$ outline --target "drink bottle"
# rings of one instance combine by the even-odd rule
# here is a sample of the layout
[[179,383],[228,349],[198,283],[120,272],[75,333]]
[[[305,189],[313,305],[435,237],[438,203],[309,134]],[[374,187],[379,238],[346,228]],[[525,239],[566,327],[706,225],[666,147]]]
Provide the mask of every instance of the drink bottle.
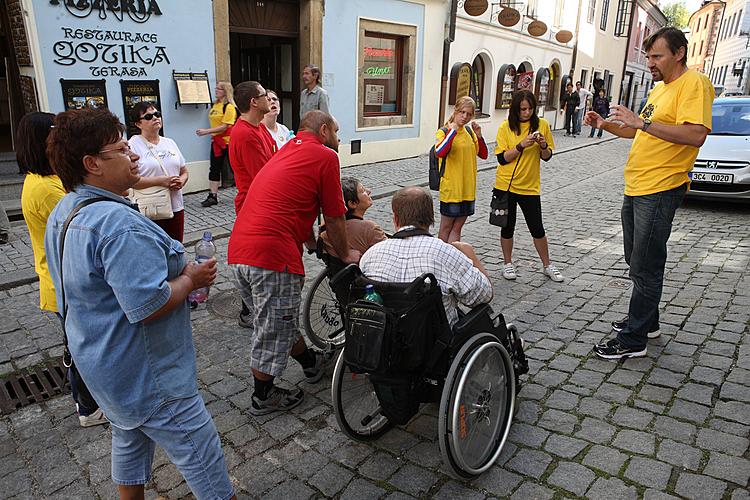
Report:
[[[216,254],[216,248],[210,231],[206,231],[203,236],[204,237],[195,244],[195,260],[198,265],[211,259]],[[199,303],[203,303],[208,299],[209,291],[209,287],[201,287],[190,292],[188,299],[191,307],[195,308]]]
[[363,299],[367,301],[375,303],[383,306],[383,300],[380,294],[375,290],[374,285],[369,284],[365,286],[365,293]]

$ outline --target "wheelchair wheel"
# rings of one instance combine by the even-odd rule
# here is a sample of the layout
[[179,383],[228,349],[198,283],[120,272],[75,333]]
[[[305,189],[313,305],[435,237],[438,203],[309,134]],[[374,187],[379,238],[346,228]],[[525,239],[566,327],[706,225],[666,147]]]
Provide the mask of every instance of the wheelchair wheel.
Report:
[[438,430],[440,447],[443,458],[458,477],[468,478],[476,476],[490,468],[500,455],[510,430],[515,403],[515,378],[512,362],[505,348],[489,333],[481,333],[474,336],[465,343],[453,360],[445,381],[441,399]]
[[391,428],[392,424],[381,412],[381,408],[368,374],[352,373],[344,361],[344,350],[339,353],[333,374],[332,389],[332,400],[336,419],[342,431],[351,438],[358,441],[370,441],[378,438]]
[[307,337],[313,345],[323,350],[333,349],[343,344],[345,337],[345,329],[340,306],[336,296],[329,285],[329,271],[325,268],[315,278],[305,298],[303,306],[303,324]]

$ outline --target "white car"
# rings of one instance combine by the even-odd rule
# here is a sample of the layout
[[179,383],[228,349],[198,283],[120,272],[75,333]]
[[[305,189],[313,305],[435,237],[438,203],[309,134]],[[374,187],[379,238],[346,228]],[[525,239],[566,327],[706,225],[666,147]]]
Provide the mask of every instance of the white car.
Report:
[[732,200],[750,200],[750,96],[719,98],[713,102],[712,130],[701,147],[690,175],[692,182],[687,196],[697,198],[716,198]]

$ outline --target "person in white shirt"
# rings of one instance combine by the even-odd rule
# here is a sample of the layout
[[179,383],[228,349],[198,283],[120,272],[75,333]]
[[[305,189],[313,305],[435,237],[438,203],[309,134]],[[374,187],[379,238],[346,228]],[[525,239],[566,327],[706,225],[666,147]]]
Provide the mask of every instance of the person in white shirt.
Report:
[[452,327],[458,320],[458,304],[473,307],[490,301],[493,296],[492,286],[487,272],[469,243],[457,241],[449,244],[429,234],[428,230],[434,223],[434,210],[431,194],[421,187],[412,186],[400,189],[392,198],[393,221],[397,232],[394,237],[376,244],[366,251],[360,261],[360,267],[365,276],[376,281],[398,283],[410,282],[425,273],[432,273],[440,285],[446,314],[449,323]]
[[135,126],[140,130],[140,134],[130,137],[128,143],[131,150],[140,157],[138,164],[141,179],[133,186],[136,190],[156,186],[161,186],[169,188],[174,216],[170,219],[153,221],[158,225],[173,239],[182,242],[184,234],[184,209],[182,189],[188,180],[188,171],[186,165],[186,161],[176,143],[172,139],[160,136],[159,132],[162,127],[162,116],[153,103],[144,101],[135,105],[131,112]]
[[575,134],[580,134],[583,117],[587,109],[588,100],[592,97],[592,93],[582,86],[581,82],[579,80],[576,84],[576,89],[579,95],[580,101],[579,107],[576,109],[575,122]]
[[280,112],[279,99],[276,93],[271,90],[267,90],[267,97],[270,103],[270,111],[264,115],[263,122],[275,141],[277,146],[277,151],[291,139],[296,135],[286,127],[286,126],[278,122],[278,116]]

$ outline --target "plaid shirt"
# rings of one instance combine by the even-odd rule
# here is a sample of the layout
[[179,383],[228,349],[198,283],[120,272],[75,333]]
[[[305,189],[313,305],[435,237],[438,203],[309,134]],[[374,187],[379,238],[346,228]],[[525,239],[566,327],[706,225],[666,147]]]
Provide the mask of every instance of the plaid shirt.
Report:
[[360,263],[361,270],[368,278],[385,282],[410,282],[425,273],[433,273],[439,283],[443,296],[443,302],[448,320],[451,326],[458,321],[457,307],[459,303],[471,308],[492,299],[492,287],[488,278],[472,265],[472,261],[452,245],[446,243],[435,237],[425,236],[413,236],[402,239],[389,239],[372,246],[362,257]]

